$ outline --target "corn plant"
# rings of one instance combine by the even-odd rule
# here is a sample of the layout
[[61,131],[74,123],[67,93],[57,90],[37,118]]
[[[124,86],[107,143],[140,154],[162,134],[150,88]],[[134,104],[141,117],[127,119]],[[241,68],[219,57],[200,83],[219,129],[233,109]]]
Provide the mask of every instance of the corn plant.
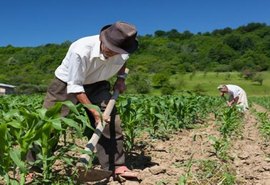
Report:
[[239,112],[235,106],[232,107],[229,107],[224,109],[224,111],[220,114],[218,118],[217,118],[220,124],[220,128],[219,129],[221,133],[224,138],[230,137],[233,135],[241,133],[239,132],[241,128],[241,122],[243,118],[241,113]]
[[267,112],[259,112],[258,111],[257,116],[260,122],[260,127],[259,125],[260,131],[266,140],[269,140],[270,138],[270,121],[269,116]]
[[252,102],[254,102],[259,104],[269,110],[270,110],[270,97],[268,96],[264,96],[266,97],[254,97],[250,98],[252,104]]
[[[78,113],[77,107],[70,102],[66,102],[60,103],[60,102],[48,110],[40,108],[33,110],[31,106],[19,106],[15,104],[11,106],[9,105],[2,106],[5,111],[2,111],[0,116],[2,121],[0,125],[0,130],[1,134],[0,139],[1,150],[0,152],[1,156],[0,165],[1,165],[0,170],[1,175],[5,177],[7,184],[11,183],[8,173],[12,169],[18,168],[19,174],[20,184],[25,184],[25,177],[28,172],[29,174],[29,166],[41,163],[43,172],[42,174],[44,183],[54,180],[52,174],[52,166],[57,159],[61,159],[61,155],[53,156],[53,148],[57,143],[61,135],[63,135],[68,127],[76,131],[76,137],[82,137],[82,128],[80,124],[83,125],[86,119],[79,124],[76,121],[82,119],[82,115]],[[26,162],[26,155],[33,145],[34,144],[40,146],[40,153],[38,153],[39,158],[34,164]],[[61,117],[60,112],[63,105],[68,106],[72,113],[75,119]],[[61,148],[74,148],[74,142],[68,146]],[[63,160],[70,163],[65,156]]]
[[228,139],[224,138],[218,138],[213,136],[209,136],[208,138],[214,149],[213,155],[214,154],[220,159],[226,161],[229,159],[228,152],[229,147],[230,145]]
[[144,114],[144,110],[141,108],[136,109],[132,103],[133,101],[137,101],[139,99],[135,98],[128,98],[125,100],[123,100],[118,103],[118,107],[120,114],[121,112],[121,117],[123,124],[124,122],[123,127],[125,135],[125,148],[127,152],[130,152],[133,148],[135,143],[135,139],[138,134],[139,130],[138,129],[140,125],[140,121],[142,120]]

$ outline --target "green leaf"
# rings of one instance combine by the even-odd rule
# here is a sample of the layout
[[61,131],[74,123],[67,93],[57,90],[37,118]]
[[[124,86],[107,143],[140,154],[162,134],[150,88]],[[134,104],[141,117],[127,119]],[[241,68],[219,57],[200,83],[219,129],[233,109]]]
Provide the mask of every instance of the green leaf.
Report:
[[63,122],[69,126],[76,129],[77,133],[77,134],[81,135],[82,132],[79,126],[78,127],[78,123],[73,120],[68,118],[62,117]]
[[57,130],[62,130],[61,120],[59,119],[55,119],[51,120],[53,128],[55,128]]
[[0,125],[0,154],[1,154],[0,156],[2,156],[5,151],[6,148],[8,144],[7,141],[8,143],[7,138],[7,125],[3,123],[1,124]]
[[99,107],[95,105],[91,104],[84,104],[84,108],[85,107],[89,109],[94,109],[100,113],[102,116],[102,113]]
[[43,121],[45,119],[46,115],[47,109],[43,108],[39,109],[37,111],[39,115],[39,116]]
[[160,119],[164,120],[165,116],[160,114],[156,114],[154,115]]
[[78,115],[79,113],[76,107],[76,105],[75,105],[70,101],[64,101],[66,102],[62,102],[62,104],[66,105],[70,110],[71,111]]
[[14,162],[16,165],[17,166],[18,166],[21,172],[26,173],[27,170],[25,164],[21,159],[21,153],[20,149],[17,148],[16,150],[16,148],[12,150],[9,152],[11,158]]
[[12,122],[8,122],[7,124],[12,127],[19,129],[21,128],[21,126],[20,122],[16,121],[10,121]]
[[58,115],[58,116],[61,114],[59,114],[61,110],[63,104],[61,102],[57,102],[56,104],[55,102],[55,105],[48,109],[46,113],[46,116],[49,117],[54,117]]
[[65,162],[67,164],[71,166],[73,165],[72,162],[74,161],[66,157],[62,157],[62,158]]

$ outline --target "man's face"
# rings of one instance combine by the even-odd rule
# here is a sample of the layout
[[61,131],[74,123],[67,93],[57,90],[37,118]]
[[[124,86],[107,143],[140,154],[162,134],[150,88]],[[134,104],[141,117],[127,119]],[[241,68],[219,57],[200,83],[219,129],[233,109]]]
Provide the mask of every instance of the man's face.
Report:
[[228,92],[227,88],[224,88],[220,90],[222,93],[228,93]]
[[117,53],[109,49],[102,43],[101,44],[101,51],[105,58],[107,58],[120,54],[118,53]]

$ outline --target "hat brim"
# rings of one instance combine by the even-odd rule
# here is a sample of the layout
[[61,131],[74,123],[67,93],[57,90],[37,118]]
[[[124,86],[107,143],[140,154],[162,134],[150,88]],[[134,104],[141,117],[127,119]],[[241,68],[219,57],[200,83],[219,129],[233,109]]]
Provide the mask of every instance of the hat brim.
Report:
[[136,40],[135,39],[133,43],[129,48],[125,48],[125,49],[117,47],[109,42],[107,39],[107,34],[109,34],[105,31],[111,26],[112,26],[111,24],[109,25],[107,25],[102,28],[100,32],[100,39],[102,43],[104,43],[105,46],[109,49],[117,53],[122,54],[129,54],[134,52],[138,47],[138,41]]

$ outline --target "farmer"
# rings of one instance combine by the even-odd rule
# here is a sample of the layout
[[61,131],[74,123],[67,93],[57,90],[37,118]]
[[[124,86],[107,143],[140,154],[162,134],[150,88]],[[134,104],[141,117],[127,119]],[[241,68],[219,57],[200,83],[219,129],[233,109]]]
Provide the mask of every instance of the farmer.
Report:
[[216,88],[220,91],[222,97],[224,94],[228,94],[229,96],[229,100],[227,101],[227,105],[230,106],[235,105],[243,112],[247,110],[248,110],[248,102],[246,92],[240,87],[236,85],[232,85],[231,84],[227,85],[220,85]]
[[[91,104],[97,105],[104,111],[107,103],[111,97],[110,91],[111,89],[110,84],[107,80],[117,74],[117,78],[113,87],[121,93],[126,90],[125,81],[125,74],[126,62],[131,54],[138,48],[137,33],[136,27],[125,22],[117,22],[113,24],[104,26],[101,30],[99,35],[90,36],[82,38],[72,43],[66,55],[61,64],[55,71],[55,77],[48,89],[43,106],[46,108],[53,106],[55,102],[69,100],[74,103]],[[125,157],[123,149],[123,136],[121,126],[121,121],[114,107],[110,119],[104,118],[105,121],[110,122],[106,126],[102,135],[96,147],[97,151],[97,156],[103,170],[112,170],[114,174],[129,178],[136,177],[136,173],[129,170],[125,165]],[[87,113],[93,127],[101,120],[100,115],[97,110],[89,108]],[[86,130],[88,140],[92,137],[93,130]],[[62,110],[62,115],[66,116],[70,110],[66,108]]]

